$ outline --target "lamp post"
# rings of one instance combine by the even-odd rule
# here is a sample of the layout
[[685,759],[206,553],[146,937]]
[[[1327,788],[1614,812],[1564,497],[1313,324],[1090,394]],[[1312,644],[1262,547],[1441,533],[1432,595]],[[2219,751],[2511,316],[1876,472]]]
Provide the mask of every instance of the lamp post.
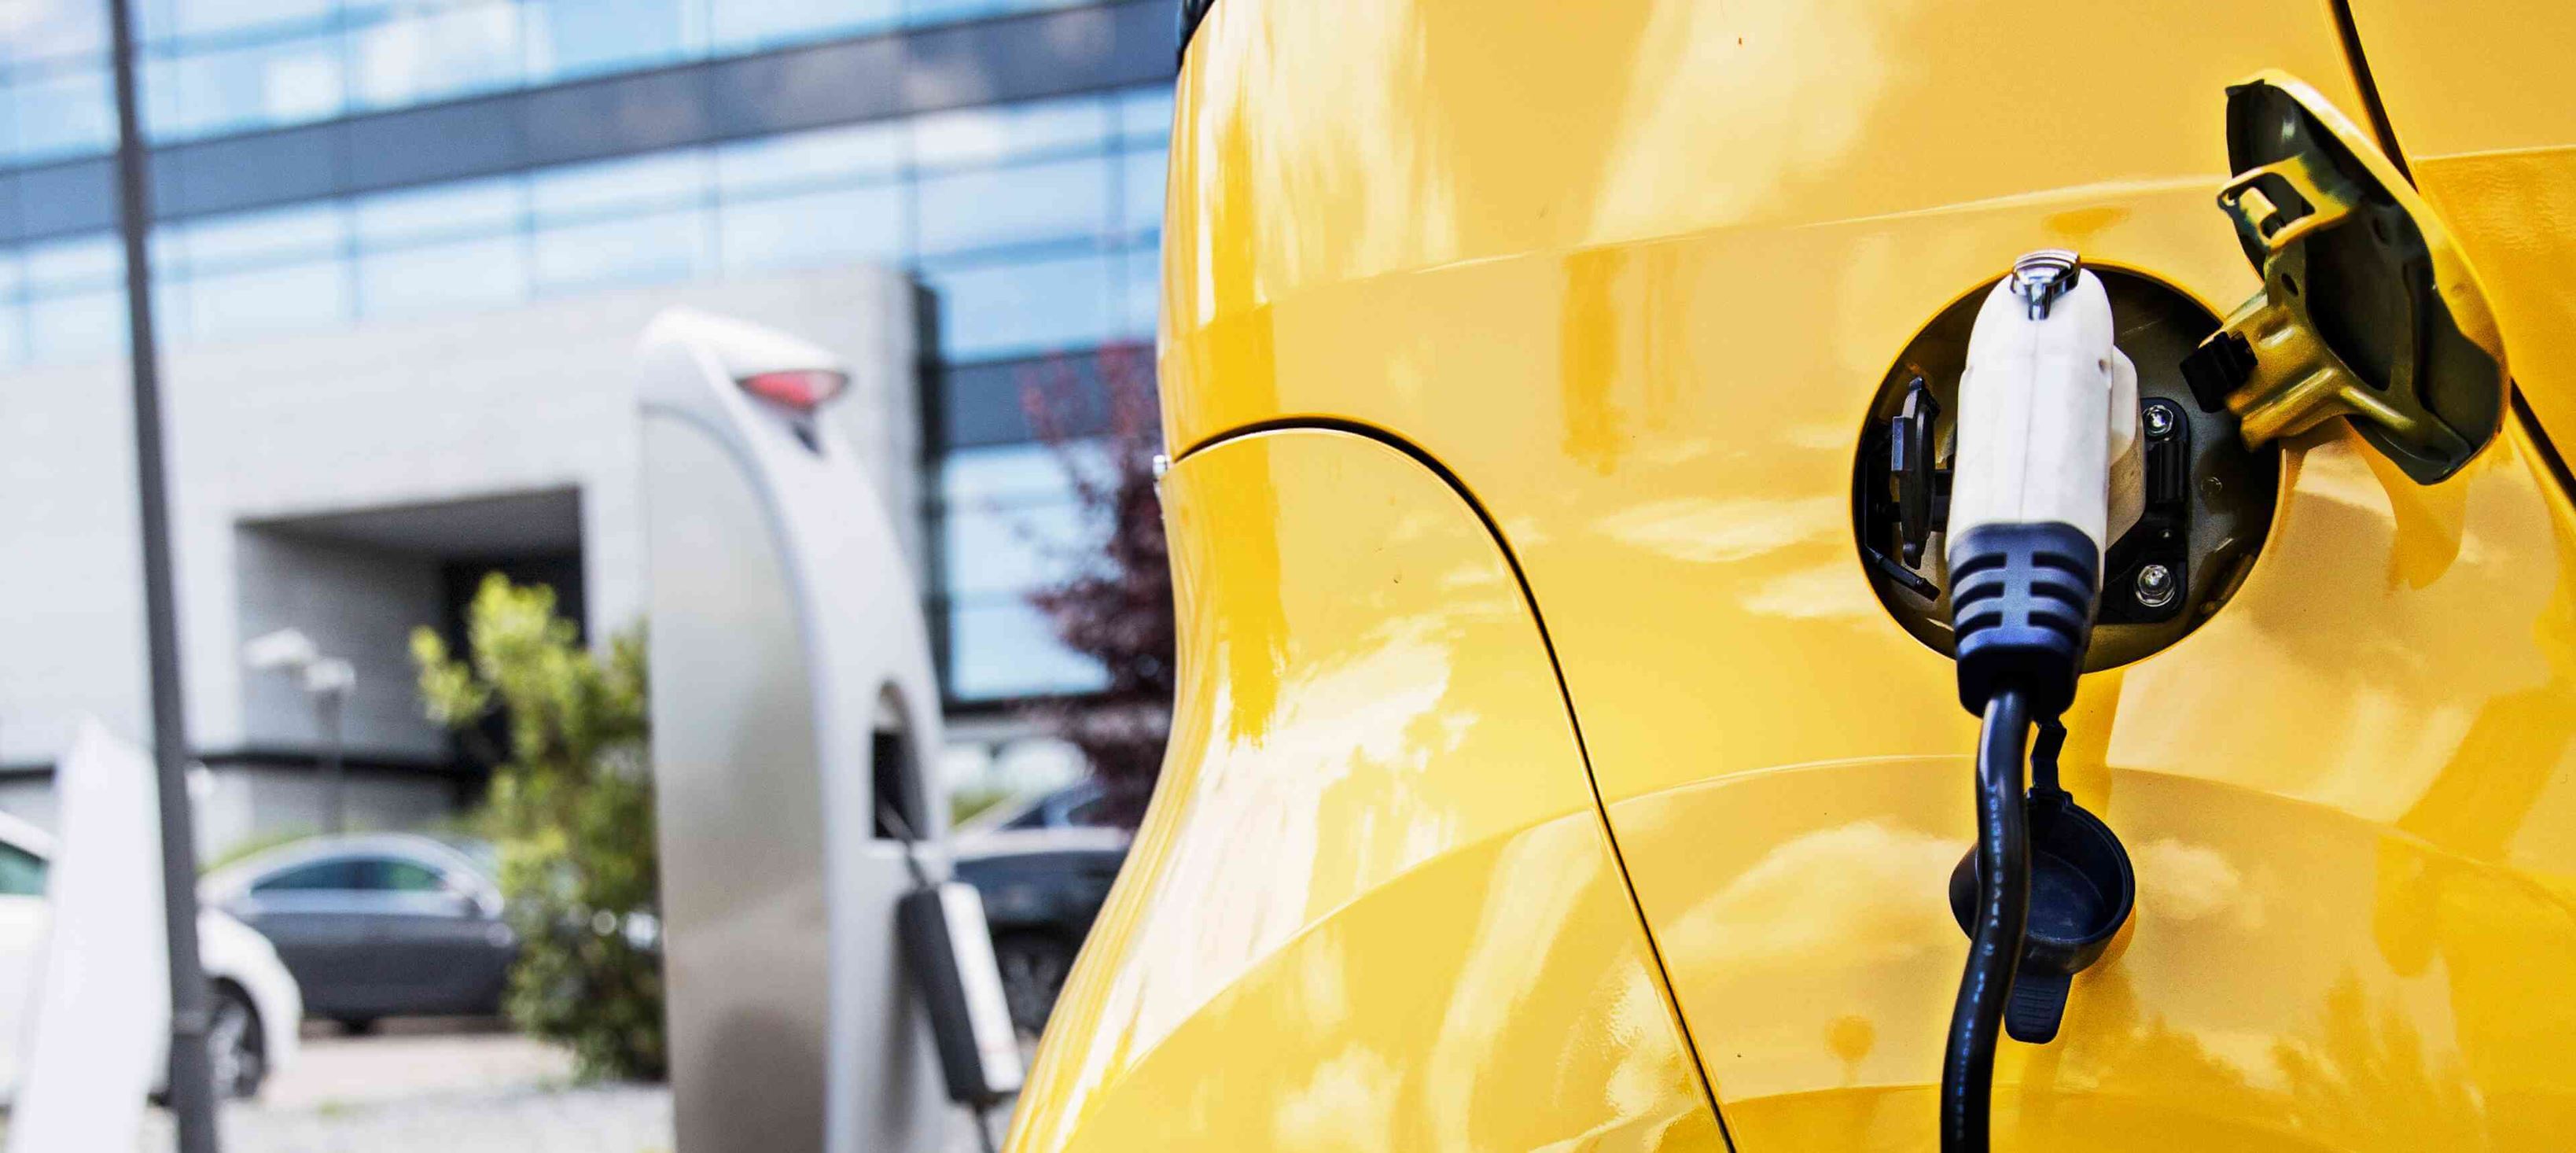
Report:
[[314,642],[299,630],[288,628],[262,635],[244,645],[244,663],[254,670],[284,672],[292,675],[314,705],[320,743],[320,765],[325,795],[325,831],[335,835],[346,831],[346,785],[342,713],[355,681],[354,667],[346,660],[322,656]]
[[195,890],[197,865],[186,776],[189,753],[181,671],[157,351],[152,311],[148,236],[151,218],[149,164],[141,129],[134,30],[130,0],[107,0],[118,144],[115,156],[119,232],[124,255],[148,671],[159,816],[168,974],[171,985],[167,1096],[176,1124],[177,1153],[216,1153],[218,1145],[207,1047],[210,991],[199,963]]

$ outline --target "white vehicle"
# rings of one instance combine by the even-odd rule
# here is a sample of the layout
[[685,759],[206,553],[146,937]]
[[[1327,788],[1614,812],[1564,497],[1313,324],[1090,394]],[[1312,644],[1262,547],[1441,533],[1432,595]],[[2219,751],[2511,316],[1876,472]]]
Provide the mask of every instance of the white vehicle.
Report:
[[[225,913],[205,910],[199,917],[199,948],[202,968],[214,988],[209,1038],[214,1086],[221,1097],[254,1096],[267,1075],[293,1060],[303,1015],[300,990],[265,938]],[[0,813],[0,1101],[12,1094],[19,1078],[19,1059],[50,914],[45,885],[53,844],[50,835],[18,819]]]

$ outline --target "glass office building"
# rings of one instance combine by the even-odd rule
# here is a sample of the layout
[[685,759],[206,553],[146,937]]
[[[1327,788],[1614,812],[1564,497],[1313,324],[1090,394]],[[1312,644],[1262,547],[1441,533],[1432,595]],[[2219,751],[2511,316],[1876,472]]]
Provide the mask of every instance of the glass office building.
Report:
[[[227,342],[513,304],[618,286],[745,277],[812,265],[875,262],[909,270],[937,299],[936,355],[925,376],[926,509],[939,563],[928,584],[952,703],[970,705],[1084,690],[1098,672],[1058,646],[1023,594],[1050,575],[1045,539],[1081,532],[1060,477],[1018,413],[1023,384],[1110,345],[1151,340],[1173,51],[1169,0],[136,0],[154,173],[156,317],[167,344]],[[0,372],[121,356],[125,322],[109,154],[114,126],[101,0],[22,0],[0,11]]]

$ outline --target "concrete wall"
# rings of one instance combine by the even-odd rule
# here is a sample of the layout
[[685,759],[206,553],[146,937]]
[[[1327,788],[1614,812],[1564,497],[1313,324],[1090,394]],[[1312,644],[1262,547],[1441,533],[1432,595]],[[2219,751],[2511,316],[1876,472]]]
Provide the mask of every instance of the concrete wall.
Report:
[[[910,284],[891,271],[856,266],[773,278],[638,289],[548,300],[498,311],[244,343],[184,347],[165,357],[183,652],[192,740],[202,750],[306,738],[282,681],[241,668],[240,643],[280,624],[371,638],[374,650],[426,608],[416,571],[355,549],[324,556],[256,527],[276,520],[548,490],[578,490],[590,634],[599,638],[634,622],[642,610],[643,557],[636,477],[637,431],[628,365],[635,336],[658,309],[681,303],[778,327],[834,350],[851,361],[854,385],[832,415],[875,463],[876,479],[917,567],[922,557],[915,332]],[[122,362],[0,375],[0,542],[13,562],[0,567],[0,762],[50,761],[64,745],[74,717],[93,712],[121,735],[143,742],[148,727],[128,384]],[[435,735],[404,719],[407,667],[365,652],[351,734],[392,751],[426,751]],[[333,583],[382,594],[380,605],[337,604]]]

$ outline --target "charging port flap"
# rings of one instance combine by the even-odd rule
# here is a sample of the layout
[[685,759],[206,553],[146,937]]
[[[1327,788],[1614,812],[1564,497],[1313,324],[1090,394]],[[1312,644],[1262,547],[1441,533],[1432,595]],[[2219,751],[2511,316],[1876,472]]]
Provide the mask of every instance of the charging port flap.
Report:
[[2465,464],[2500,428],[2506,378],[2501,338],[2472,270],[2444,227],[2377,147],[2312,88],[2281,73],[2268,72],[2228,90],[2226,125],[2232,178],[2217,197],[2264,285],[2184,362],[2183,371],[2202,410],[2234,412],[2248,447],[2303,431],[2331,417],[2346,416],[2363,437],[2421,484],[2439,481]]

